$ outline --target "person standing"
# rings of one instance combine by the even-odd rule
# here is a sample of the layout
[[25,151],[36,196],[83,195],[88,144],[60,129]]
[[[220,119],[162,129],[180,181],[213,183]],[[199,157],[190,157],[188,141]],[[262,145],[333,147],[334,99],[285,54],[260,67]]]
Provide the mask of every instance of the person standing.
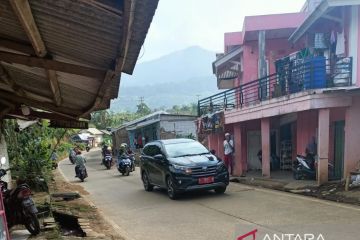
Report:
[[224,147],[224,162],[228,170],[230,166],[230,173],[232,176],[233,172],[233,156],[232,156],[234,152],[234,144],[232,139],[231,141],[231,135],[228,133],[225,134]]

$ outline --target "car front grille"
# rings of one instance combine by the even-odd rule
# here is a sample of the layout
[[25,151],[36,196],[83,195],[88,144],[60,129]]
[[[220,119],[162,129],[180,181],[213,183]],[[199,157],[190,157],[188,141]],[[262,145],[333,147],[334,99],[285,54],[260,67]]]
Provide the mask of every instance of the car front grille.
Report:
[[209,166],[205,167],[196,167],[192,168],[191,167],[192,171],[191,175],[197,177],[202,177],[211,176],[216,174],[217,167],[215,166]]

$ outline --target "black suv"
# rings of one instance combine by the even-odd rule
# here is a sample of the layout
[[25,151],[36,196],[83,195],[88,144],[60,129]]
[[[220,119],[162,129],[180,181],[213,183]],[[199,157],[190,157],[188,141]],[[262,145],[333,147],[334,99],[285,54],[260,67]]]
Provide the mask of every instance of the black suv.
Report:
[[172,139],[170,140],[162,140],[156,141],[146,144],[143,150],[140,163],[142,180],[146,191],[152,191],[154,186],[167,189],[168,196],[172,199],[176,199],[180,192],[204,189],[207,190],[215,190],[215,192],[220,194],[225,192],[226,188],[229,183],[229,174],[223,162],[210,153],[203,145],[196,141],[189,139]]

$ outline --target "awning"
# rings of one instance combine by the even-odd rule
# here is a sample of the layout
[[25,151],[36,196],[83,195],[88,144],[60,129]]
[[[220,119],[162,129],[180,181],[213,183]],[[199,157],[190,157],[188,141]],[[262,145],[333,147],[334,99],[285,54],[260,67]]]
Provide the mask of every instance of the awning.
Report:
[[290,36],[289,41],[296,43],[311,27],[317,20],[325,15],[329,10],[329,8],[356,5],[360,5],[360,0],[323,0],[317,7],[304,21],[301,25],[301,26],[296,29],[294,33]]
[[227,63],[235,58],[241,53],[243,52],[243,48],[241,47],[239,47],[228,53],[223,56],[215,61],[214,63],[213,61],[213,73],[216,74],[217,72],[216,70],[223,65]]
[[240,55],[243,51],[243,47],[239,47],[219,58],[214,62],[213,63],[213,73],[216,75],[217,79],[217,85],[219,89],[228,89],[234,87],[234,81],[238,76],[242,69],[241,68]]

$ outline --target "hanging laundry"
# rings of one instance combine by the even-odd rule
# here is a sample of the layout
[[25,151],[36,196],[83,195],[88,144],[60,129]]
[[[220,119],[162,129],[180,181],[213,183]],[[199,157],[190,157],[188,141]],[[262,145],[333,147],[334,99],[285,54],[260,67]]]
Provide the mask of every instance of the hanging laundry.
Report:
[[336,42],[336,38],[334,30],[332,30],[331,32],[330,41],[331,45],[332,44]]
[[331,30],[330,43],[330,55],[331,55],[335,54],[336,50],[336,37],[334,29],[332,32]]
[[324,33],[315,33],[314,44],[314,48],[319,49],[323,49],[327,48],[325,42],[325,38]]
[[337,33],[337,40],[336,51],[336,55],[341,55],[345,54],[345,37],[344,32],[340,32],[342,33]]

